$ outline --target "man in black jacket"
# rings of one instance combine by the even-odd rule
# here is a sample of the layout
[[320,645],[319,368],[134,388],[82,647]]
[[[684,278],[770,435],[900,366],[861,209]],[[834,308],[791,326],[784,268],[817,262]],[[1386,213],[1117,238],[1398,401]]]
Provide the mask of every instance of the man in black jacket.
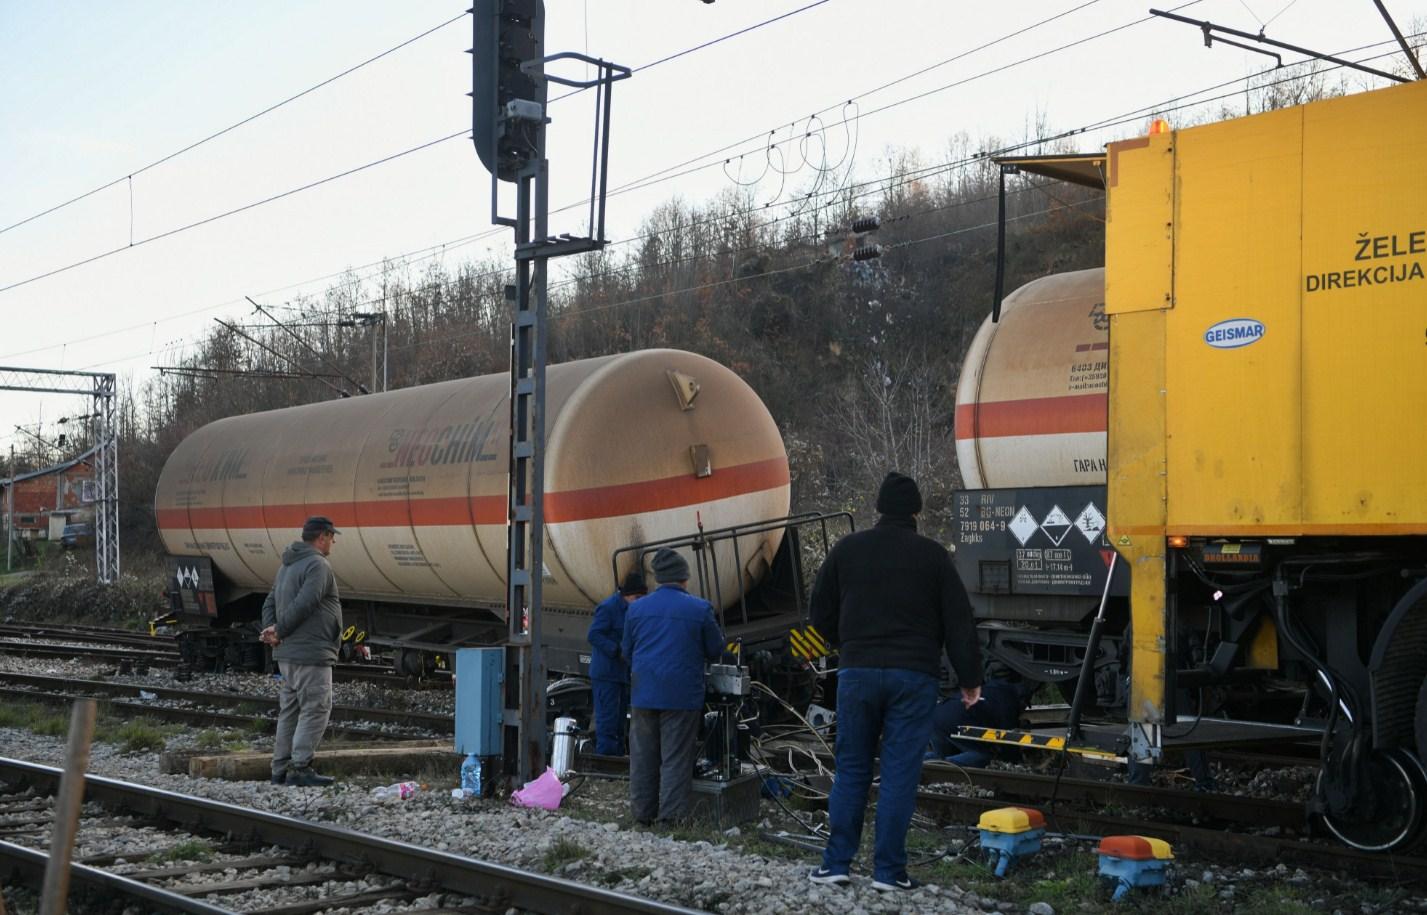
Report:
[[837,703],[836,774],[829,800],[830,834],[821,865],[809,875],[815,884],[849,883],[850,863],[859,846],[875,756],[881,759],[872,888],[881,891],[907,890],[919,885],[906,872],[906,835],[911,819],[923,754],[931,733],[943,648],[954,666],[966,705],[979,701],[982,667],[970,601],[945,547],[916,533],[916,519],[923,502],[913,479],[891,471],[879,488],[876,507],[881,516],[875,527],[847,535],[833,547],[820,570],[811,594],[811,622],[839,651]]

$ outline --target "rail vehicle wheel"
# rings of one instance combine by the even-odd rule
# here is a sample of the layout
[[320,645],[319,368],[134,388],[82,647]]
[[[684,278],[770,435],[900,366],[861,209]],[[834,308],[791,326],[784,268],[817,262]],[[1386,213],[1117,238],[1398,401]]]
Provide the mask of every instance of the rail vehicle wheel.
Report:
[[1335,789],[1327,767],[1320,773],[1315,784],[1315,794],[1326,803],[1321,817],[1324,824],[1335,837],[1351,847],[1370,852],[1390,852],[1402,849],[1414,841],[1422,825],[1427,805],[1427,773],[1413,754],[1400,748],[1383,751],[1373,751],[1356,774],[1358,778],[1366,779],[1370,787],[1355,794],[1351,804],[1340,804],[1337,811],[1328,802],[1327,793]]
[[593,694],[590,682],[580,677],[567,677],[547,685],[547,723],[553,727],[554,721],[560,717],[569,717],[575,719],[579,727],[593,732]]
[[1423,683],[1419,690],[1416,703],[1414,720],[1417,755],[1419,760],[1427,760],[1427,678]]

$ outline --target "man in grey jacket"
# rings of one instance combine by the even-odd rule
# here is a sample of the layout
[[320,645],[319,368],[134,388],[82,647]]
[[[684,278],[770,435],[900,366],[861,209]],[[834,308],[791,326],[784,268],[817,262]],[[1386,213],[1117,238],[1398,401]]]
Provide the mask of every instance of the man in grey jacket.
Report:
[[297,786],[321,786],[333,783],[333,777],[318,775],[310,765],[328,722],[333,700],[332,667],[337,659],[343,626],[340,602],[335,577],[327,560],[337,531],[329,518],[314,515],[304,523],[301,539],[283,550],[282,565],[262,609],[262,642],[271,646],[282,675],[279,688],[280,703],[271,772],[273,783]]

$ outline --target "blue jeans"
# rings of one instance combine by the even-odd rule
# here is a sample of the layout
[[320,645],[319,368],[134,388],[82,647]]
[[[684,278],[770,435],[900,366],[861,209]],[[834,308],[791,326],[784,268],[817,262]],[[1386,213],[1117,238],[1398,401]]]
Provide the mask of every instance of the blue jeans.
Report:
[[937,699],[937,679],[927,674],[896,668],[853,668],[839,670],[837,698],[836,773],[828,803],[831,834],[823,855],[823,866],[832,873],[847,873],[859,846],[875,757],[881,756],[881,781],[876,809],[873,878],[890,882],[906,875],[906,836],[913,812],[924,750],[931,735],[932,715]]
[[934,729],[932,740],[932,750],[936,758],[949,758],[962,753],[978,753],[985,758],[977,765],[984,766],[996,751],[996,746],[972,741],[956,741],[951,736],[960,726],[975,726],[988,728],[1013,729],[1018,726],[1020,713],[1024,705],[1019,688],[1007,680],[989,679],[982,686],[982,700],[968,709],[963,706],[959,691],[938,706],[933,714]]
[[630,699],[630,687],[627,682],[599,679],[593,679],[592,684],[596,738],[596,752],[601,755],[620,756],[625,755],[625,731]]

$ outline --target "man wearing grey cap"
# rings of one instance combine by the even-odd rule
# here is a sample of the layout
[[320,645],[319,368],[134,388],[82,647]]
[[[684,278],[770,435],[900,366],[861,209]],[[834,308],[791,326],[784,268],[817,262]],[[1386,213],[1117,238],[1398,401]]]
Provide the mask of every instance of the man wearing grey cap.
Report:
[[710,603],[686,592],[689,570],[688,562],[673,549],[658,549],[651,563],[658,589],[629,606],[621,648],[631,670],[630,795],[633,818],[643,826],[656,820],[667,825],[687,817],[689,810],[698,729],[704,705],[704,664],[719,659],[725,642]]
[[333,778],[317,774],[310,765],[327,725],[333,701],[332,670],[341,644],[342,615],[336,580],[327,559],[338,531],[330,519],[314,515],[303,524],[301,538],[283,550],[282,564],[262,609],[263,630],[259,639],[271,646],[274,660],[280,663],[279,709],[272,765],[272,783],[299,786],[321,786],[333,783]]

